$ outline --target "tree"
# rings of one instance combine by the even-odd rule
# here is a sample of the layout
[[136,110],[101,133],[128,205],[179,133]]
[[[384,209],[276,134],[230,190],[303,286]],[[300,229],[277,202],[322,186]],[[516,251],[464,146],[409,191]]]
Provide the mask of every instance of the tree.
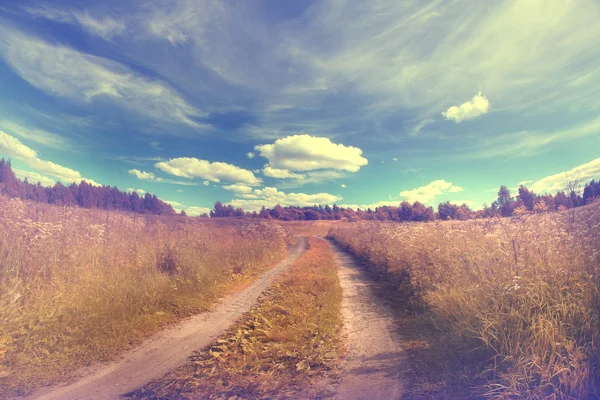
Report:
[[514,199],[512,197],[509,190],[506,186],[502,185],[499,190],[498,195],[497,204],[499,209],[502,216],[507,217],[512,215]]
[[520,185],[518,189],[518,198],[522,201],[524,205],[529,211],[533,211],[537,196],[533,192],[528,190],[524,185]]

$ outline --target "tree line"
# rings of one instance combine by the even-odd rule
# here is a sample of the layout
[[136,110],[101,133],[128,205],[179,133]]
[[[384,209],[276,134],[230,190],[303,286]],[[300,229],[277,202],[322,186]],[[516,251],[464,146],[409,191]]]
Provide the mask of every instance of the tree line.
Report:
[[[209,215],[214,218],[227,217],[270,219],[289,221],[312,220],[373,220],[401,222],[443,220],[464,220],[497,216],[507,217],[527,213],[548,212],[574,208],[585,205],[600,197],[600,181],[593,180],[586,184],[582,192],[578,182],[568,181],[568,189],[552,195],[548,194],[538,195],[522,184],[518,189],[517,197],[513,197],[510,190],[505,186],[500,187],[497,198],[491,205],[484,205],[483,209],[474,211],[466,204],[458,205],[448,202],[442,202],[437,207],[437,211],[417,201],[412,203],[404,201],[397,206],[382,206],[374,208],[356,209],[340,207],[336,205],[290,206],[282,206],[278,204],[271,208],[262,207],[260,211],[246,212],[242,209],[217,201]],[[91,208],[126,211],[143,214],[164,215],[178,215],[171,205],[148,193],[141,197],[136,192],[130,193],[108,186],[94,186],[84,181],[66,186],[59,182],[50,187],[29,183],[27,179],[21,180],[16,177],[10,162],[2,158],[0,162],[0,194],[11,197],[64,206],[78,206],[84,208]],[[209,217],[205,213],[200,217]],[[183,210],[179,215],[186,215]]]
[[373,220],[402,222],[442,220],[463,220],[501,216],[508,217],[516,215],[557,211],[574,208],[585,205],[600,197],[600,182],[592,181],[586,184],[582,196],[579,192],[579,185],[574,182],[568,182],[569,190],[559,192],[554,195],[547,194],[538,195],[523,185],[518,188],[518,195],[514,198],[507,186],[500,186],[497,199],[490,205],[484,205],[483,209],[474,211],[466,204],[459,205],[444,201],[437,206],[437,213],[432,206],[428,207],[417,201],[413,203],[403,201],[397,206],[383,206],[374,208],[360,209],[343,208],[336,205],[330,206],[317,205],[304,207],[292,206],[285,207],[278,204],[272,208],[262,207],[261,211],[246,212],[242,209],[216,201],[210,217],[242,217],[290,221],[307,220]]
[[84,208],[127,211],[142,214],[165,215],[177,215],[171,205],[148,193],[141,197],[136,192],[130,193],[122,191],[115,187],[105,186],[95,186],[83,181],[66,186],[59,182],[51,187],[44,187],[40,183],[34,184],[28,182],[27,177],[22,181],[16,177],[10,162],[2,158],[0,162],[0,194],[6,195],[10,197],[63,206],[76,206]]

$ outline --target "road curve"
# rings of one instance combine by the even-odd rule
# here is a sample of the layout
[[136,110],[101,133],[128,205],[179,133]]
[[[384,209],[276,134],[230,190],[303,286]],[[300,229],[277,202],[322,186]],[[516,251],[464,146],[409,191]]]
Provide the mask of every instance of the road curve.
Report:
[[344,400],[392,400],[401,398],[407,387],[405,372],[408,367],[407,357],[401,345],[401,339],[395,330],[392,313],[375,294],[372,280],[363,269],[359,267],[353,257],[347,254],[334,242],[329,239],[338,267],[338,273],[343,291],[342,311],[344,322],[343,333],[348,351],[340,382],[336,389],[335,399]]
[[260,294],[306,250],[306,242],[304,238],[297,238],[297,245],[289,249],[287,257],[263,275],[249,287],[228,297],[218,304],[215,310],[194,316],[155,334],[138,347],[125,353],[120,360],[99,366],[87,376],[67,386],[61,386],[43,390],[27,398],[43,400],[74,399],[112,400],[145,384],[151,380],[163,376],[170,371],[186,363],[187,359],[194,351],[210,344],[255,304]]

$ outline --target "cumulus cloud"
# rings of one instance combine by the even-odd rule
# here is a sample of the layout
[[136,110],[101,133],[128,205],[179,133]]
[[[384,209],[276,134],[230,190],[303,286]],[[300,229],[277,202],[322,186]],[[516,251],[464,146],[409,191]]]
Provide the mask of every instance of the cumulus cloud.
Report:
[[179,177],[190,178],[201,178],[211,182],[219,183],[222,180],[254,186],[258,185],[262,182],[251,171],[223,162],[212,162],[190,157],[180,157],[167,161],[156,163],[155,167],[166,173]]
[[162,178],[158,177],[156,177],[153,173],[139,170],[137,169],[131,169],[127,171],[129,174],[134,175],[139,179],[141,180],[145,180],[158,181],[158,182],[162,181]]
[[0,130],[0,152],[8,156],[22,161],[32,168],[43,173],[50,175],[65,183],[79,182],[83,180],[94,185],[100,185],[96,182],[87,178],[83,178],[79,172],[52,162],[38,158],[37,152],[28,147],[12,136]]
[[295,179],[302,180],[304,177],[304,175],[295,173],[290,171],[286,169],[281,169],[273,168],[268,165],[263,169],[263,174],[268,177],[276,178],[281,179]]
[[175,211],[180,212],[183,210],[189,216],[198,216],[204,214],[210,214],[211,209],[206,207],[192,206],[188,206],[176,201],[164,200],[164,202],[172,206]]
[[451,183],[444,180],[436,180],[424,186],[411,190],[405,190],[400,193],[400,197],[404,200],[411,202],[420,201],[418,202],[429,204],[437,197],[444,194],[460,192],[464,190],[462,187],[456,186]]
[[305,193],[287,193],[280,191],[276,188],[272,187],[266,187],[262,189],[255,189],[250,193],[245,193],[240,196],[241,198],[234,199],[229,202],[234,208],[241,208],[247,211],[256,211],[263,207],[271,208],[278,204],[285,206],[311,206],[317,204],[332,204],[341,200],[341,197],[326,193],[307,194]]
[[188,104],[180,94],[164,82],[143,76],[115,61],[83,53],[71,48],[57,44],[52,44],[5,27],[0,27],[0,52],[7,63],[19,76],[34,86],[52,95],[69,98],[86,103],[99,99],[105,99],[115,103],[124,108],[149,117],[166,121],[180,123],[199,128],[208,128],[208,126],[197,122],[192,118],[206,115]]
[[35,183],[35,184],[39,183],[43,186],[49,187],[54,186],[56,182],[52,179],[48,177],[42,175],[35,172],[21,170],[19,169],[13,168],[14,173],[18,178],[23,180],[27,179],[29,183]]
[[128,188],[127,187],[126,191],[131,193],[135,192],[139,194],[139,195],[143,195],[147,192],[146,191],[142,189]]
[[490,106],[488,99],[479,92],[479,93],[472,98],[472,101],[468,101],[458,106],[451,106],[446,112],[442,112],[442,115],[448,120],[452,120],[458,123],[475,118],[488,113]]
[[357,172],[363,166],[368,165],[368,160],[362,156],[362,150],[356,147],[333,143],[330,139],[323,137],[317,137],[303,134],[285,137],[277,140],[272,144],[256,145],[255,149],[263,157],[269,160],[269,166],[273,168],[292,171],[306,171],[322,169],[331,169],[352,172]]
[[347,185],[345,184],[341,184],[340,187],[343,188],[347,188]]
[[198,216],[204,214],[210,215],[210,213],[211,209],[206,207],[192,206],[184,208],[185,211],[188,216]]
[[232,191],[238,194],[245,193],[249,193],[253,191],[253,188],[249,186],[242,184],[231,184],[233,185],[229,185],[223,186],[223,189],[230,191]]
[[248,151],[247,156],[249,159],[253,159],[255,157],[255,153],[253,152],[249,152]]
[[567,188],[567,184],[568,180],[578,180],[583,184],[584,184],[600,176],[600,157],[587,163],[576,167],[568,171],[549,176],[535,182],[528,188],[539,194],[548,193],[554,193],[568,189]]

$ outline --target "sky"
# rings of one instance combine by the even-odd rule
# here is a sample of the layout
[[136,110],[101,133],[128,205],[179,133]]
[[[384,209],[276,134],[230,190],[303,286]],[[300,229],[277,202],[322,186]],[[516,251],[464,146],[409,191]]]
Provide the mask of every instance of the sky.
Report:
[[333,204],[365,208],[416,200],[434,206],[443,201],[466,203],[476,209],[492,202],[501,184],[514,190],[522,183],[540,194],[564,189],[566,178],[587,181],[600,176],[600,38],[600,3],[596,0],[461,0],[285,1],[267,0],[227,1],[205,0],[57,0],[53,1],[5,0],[0,3],[0,157],[10,158],[19,177],[47,185],[85,181],[130,191],[149,192],[194,216],[208,210],[217,200],[251,211],[263,206]]

